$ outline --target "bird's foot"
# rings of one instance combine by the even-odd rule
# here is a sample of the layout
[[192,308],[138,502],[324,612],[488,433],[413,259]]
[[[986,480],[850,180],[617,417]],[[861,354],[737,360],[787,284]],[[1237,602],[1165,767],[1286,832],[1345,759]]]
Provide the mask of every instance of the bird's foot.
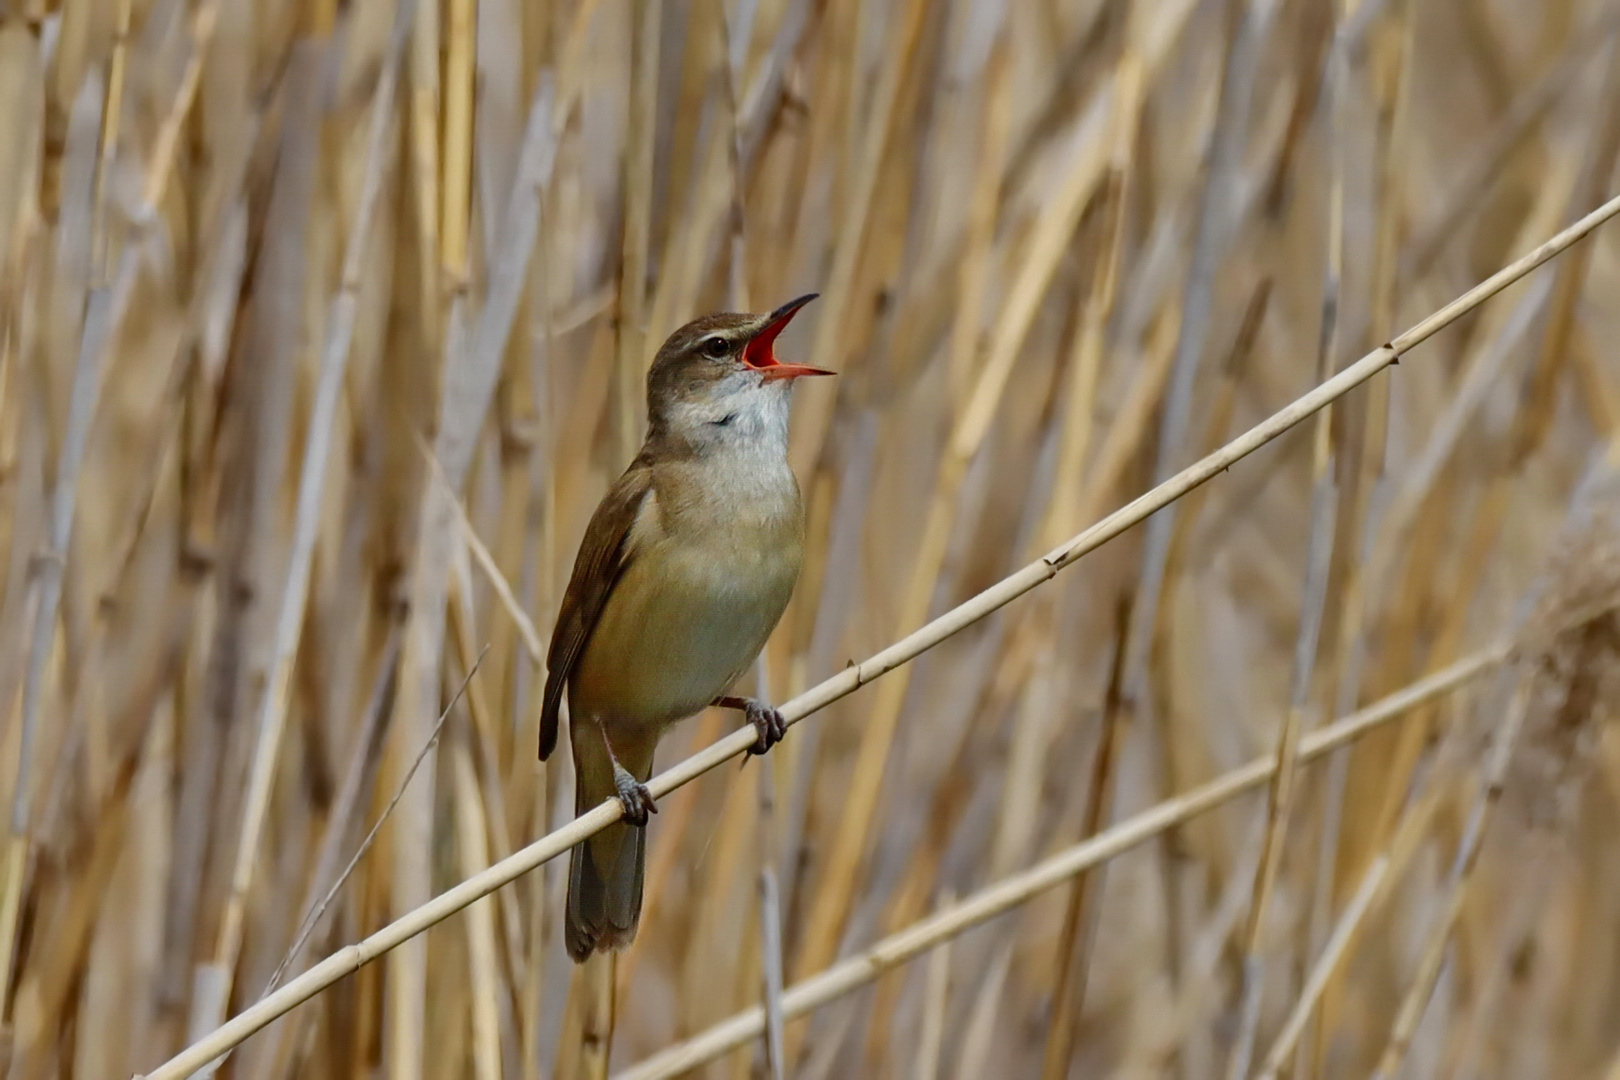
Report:
[[754,746],[747,752],[752,755],[762,755],[783,739],[786,733],[787,725],[785,718],[779,710],[762,702],[748,699],[744,710],[746,719],[756,730],[758,738]]
[[628,771],[616,767],[614,777],[616,793],[624,812],[623,820],[634,826],[643,827],[647,824],[650,814],[657,813],[657,807],[646,785],[638,781]]
[[787,729],[786,719],[778,709],[756,699],[731,696],[716,698],[712,704],[717,707],[734,709],[743,711],[747,720],[755,729],[758,735],[757,741],[748,751],[748,755],[762,755],[783,739]]

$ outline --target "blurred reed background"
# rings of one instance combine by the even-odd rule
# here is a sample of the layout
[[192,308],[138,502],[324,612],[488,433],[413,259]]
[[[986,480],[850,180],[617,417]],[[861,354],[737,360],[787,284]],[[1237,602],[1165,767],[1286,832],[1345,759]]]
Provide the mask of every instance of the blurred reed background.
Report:
[[[5,0],[0,15],[0,792],[10,810],[0,908],[6,1067],[12,1078],[116,1078],[151,1068],[298,971],[573,816],[570,764],[536,762],[539,657],[585,520],[639,441],[645,364],[665,335],[692,315],[819,292],[781,352],[843,373],[797,391],[792,457],[809,505],[811,559],[759,675],[780,702],[993,583],[1416,321],[1606,198],[1620,134],[1620,3],[1581,0],[403,0]],[[665,798],[653,829],[641,936],[618,962],[610,1067],[624,1068],[757,1002],[775,951],[759,908],[763,866],[780,900],[781,965],[790,984],[1160,801],[1284,748],[1277,778],[1210,807],[785,1026],[783,1075],[798,1077],[1366,1077],[1617,1077],[1620,1003],[1620,742],[1607,717],[1620,687],[1620,461],[1607,450],[1620,414],[1618,239],[1601,231],[1345,399],[1032,594],[799,726],[763,764],[719,770]],[[345,980],[241,1046],[222,1077],[522,1078],[603,1074],[606,1031],[559,944],[566,859],[555,861]],[[1295,772],[1293,750],[1315,730],[1459,660],[1477,676]],[[713,712],[685,723],[659,753],[667,766],[737,721]],[[696,1075],[772,1075],[753,1037]]]

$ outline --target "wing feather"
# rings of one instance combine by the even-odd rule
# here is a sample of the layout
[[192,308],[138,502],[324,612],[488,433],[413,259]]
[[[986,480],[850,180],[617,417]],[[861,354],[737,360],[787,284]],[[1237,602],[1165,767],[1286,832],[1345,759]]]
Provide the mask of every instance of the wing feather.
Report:
[[638,457],[607,493],[587,526],[559,612],[549,647],[540,731],[539,757],[544,762],[555,748],[558,737],[560,707],[564,690],[613,589],[634,556],[629,541],[634,523],[651,488],[651,472]]

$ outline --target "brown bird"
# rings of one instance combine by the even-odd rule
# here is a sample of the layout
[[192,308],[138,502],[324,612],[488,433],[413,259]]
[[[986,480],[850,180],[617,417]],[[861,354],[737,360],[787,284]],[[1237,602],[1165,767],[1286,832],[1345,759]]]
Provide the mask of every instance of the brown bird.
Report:
[[640,452],[603,498],[584,534],[550,642],[540,737],[541,761],[555,750],[563,691],[567,688],[578,814],[616,795],[625,816],[572,850],[565,939],[572,960],[629,945],[635,935],[641,911],[648,813],[657,811],[646,787],[658,739],[670,725],[712,704],[742,710],[759,735],[751,753],[764,753],[786,733],[782,714],[762,701],[724,695],[754,661],[781,616],[796,584],[803,557],[803,513],[798,485],[786,458],[790,396],[794,379],[833,372],[776,361],[773,342],[813,293],[765,314],[714,314],[694,320],[668,337],[647,376],[648,432]]

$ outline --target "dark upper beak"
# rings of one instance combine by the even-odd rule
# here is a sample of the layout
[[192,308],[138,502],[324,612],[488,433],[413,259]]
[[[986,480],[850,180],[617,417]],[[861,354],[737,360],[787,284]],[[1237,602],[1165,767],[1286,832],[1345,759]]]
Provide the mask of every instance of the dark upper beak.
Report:
[[800,309],[812,301],[818,298],[819,293],[810,293],[797,298],[782,305],[773,311],[767,324],[767,328],[775,326],[784,327],[794,314]]

